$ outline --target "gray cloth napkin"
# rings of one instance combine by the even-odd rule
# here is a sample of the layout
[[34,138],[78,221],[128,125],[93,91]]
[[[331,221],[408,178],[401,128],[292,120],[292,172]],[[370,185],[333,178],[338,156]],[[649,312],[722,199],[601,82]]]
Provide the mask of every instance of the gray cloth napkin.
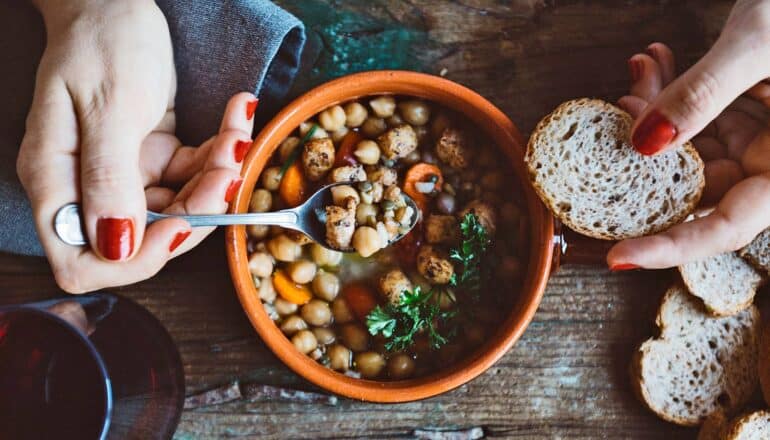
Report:
[[[264,121],[279,108],[297,72],[305,37],[304,27],[295,17],[267,0],[235,0],[225,1],[195,0],[158,0],[158,4],[166,15],[173,42],[178,81],[176,104],[177,134],[184,144],[196,145],[216,133],[228,97],[240,91],[252,91],[261,99],[256,122]],[[34,228],[30,207],[15,171],[15,160],[24,131],[24,121],[31,102],[37,65],[45,45],[45,30],[40,15],[24,0],[8,0],[0,2],[0,251],[31,255],[44,255]]]

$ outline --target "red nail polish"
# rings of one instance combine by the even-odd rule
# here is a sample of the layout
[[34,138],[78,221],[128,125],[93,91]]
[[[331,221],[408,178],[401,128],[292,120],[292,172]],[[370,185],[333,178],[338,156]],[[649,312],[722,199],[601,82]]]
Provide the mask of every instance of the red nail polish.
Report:
[[250,101],[247,103],[246,108],[246,116],[248,120],[252,119],[257,108],[259,100],[257,98],[256,100]]
[[176,234],[169,247],[169,252],[172,252],[180,245],[190,236],[191,232],[192,231],[181,231]]
[[660,151],[670,143],[677,133],[676,127],[664,116],[656,110],[652,110],[639,124],[633,134],[632,139],[632,143],[636,150],[645,155],[652,155]]
[[230,203],[235,196],[242,183],[243,179],[236,179],[231,182],[226,191],[225,198],[225,202]]
[[625,263],[620,263],[622,264],[617,264],[613,265],[610,267],[610,271],[616,272],[620,271],[624,271],[638,269],[641,267],[635,264]]
[[134,243],[134,224],[132,219],[128,218],[101,218],[97,220],[97,247],[104,258],[111,260],[123,260],[129,257],[133,251]]
[[251,146],[251,140],[246,141],[240,140],[236,142],[234,149],[234,158],[237,163],[241,163],[245,157],[249,150]]
[[635,59],[628,59],[628,65],[631,79],[634,82],[638,81],[641,78],[644,71],[644,64],[641,60]]

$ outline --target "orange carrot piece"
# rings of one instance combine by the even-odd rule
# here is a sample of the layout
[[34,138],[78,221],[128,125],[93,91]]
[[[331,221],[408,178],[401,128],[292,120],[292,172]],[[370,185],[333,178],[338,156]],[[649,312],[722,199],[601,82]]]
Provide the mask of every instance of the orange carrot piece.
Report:
[[410,168],[405,175],[404,188],[404,192],[414,200],[420,209],[426,211],[429,200],[427,195],[418,191],[415,185],[419,182],[427,182],[430,177],[435,175],[437,178],[434,188],[439,191],[443,185],[443,176],[439,168],[435,165],[424,163],[417,163]]
[[303,203],[308,195],[308,184],[306,179],[298,162],[294,162],[285,172],[280,183],[279,189],[279,193],[283,201],[290,207],[295,207]]
[[364,139],[357,131],[349,131],[343,138],[335,156],[334,168],[349,165],[355,165],[357,161],[354,155],[355,148],[358,143]]
[[377,305],[375,295],[370,288],[363,284],[359,283],[353,283],[345,286],[342,291],[342,295],[349,307],[357,318],[362,322],[365,322],[367,316]]
[[281,270],[276,270],[272,277],[272,281],[275,288],[279,295],[285,300],[298,305],[302,305],[310,301],[313,296],[311,292],[306,286],[295,283]]

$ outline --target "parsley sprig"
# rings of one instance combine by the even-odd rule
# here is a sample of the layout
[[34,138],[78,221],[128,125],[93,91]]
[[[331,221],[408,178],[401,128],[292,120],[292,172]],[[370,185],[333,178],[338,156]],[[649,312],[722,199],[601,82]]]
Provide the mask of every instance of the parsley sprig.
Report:
[[439,330],[440,324],[449,320],[457,313],[453,310],[442,311],[436,301],[431,301],[435,290],[423,291],[418,285],[411,291],[404,291],[398,304],[390,303],[384,306],[377,306],[367,317],[367,327],[372,335],[382,334],[388,340],[385,344],[385,348],[390,351],[399,351],[410,347],[414,342],[415,335],[427,330],[430,345],[436,349],[447,343],[450,334],[442,335]]
[[463,218],[460,224],[461,234],[462,239],[460,247],[450,250],[450,258],[460,263],[461,269],[459,272],[459,278],[457,272],[453,274],[450,284],[461,288],[473,293],[477,293],[480,289],[482,276],[481,277],[482,258],[486,252],[490,242],[487,231],[479,221],[476,215],[472,213],[467,213]]

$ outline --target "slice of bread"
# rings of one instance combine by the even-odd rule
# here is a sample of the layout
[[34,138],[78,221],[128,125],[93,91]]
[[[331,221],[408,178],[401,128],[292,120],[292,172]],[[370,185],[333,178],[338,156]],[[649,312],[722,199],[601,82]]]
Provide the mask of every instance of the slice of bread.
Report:
[[735,314],[749,307],[752,303],[757,290],[764,283],[764,277],[749,264],[733,252],[728,252],[699,261],[686,264],[678,268],[687,289],[695,296],[701,299],[710,313],[716,316],[727,316]]
[[739,409],[746,403],[757,386],[757,351],[760,321],[758,309],[753,306],[731,317],[719,318],[710,316],[701,304],[679,284],[671,287],[664,296],[656,321],[660,331],[660,336],[645,341],[635,354],[631,366],[632,385],[639,398],[655,413],[665,420],[685,426],[697,426],[707,417],[720,409],[729,415]]
[[739,251],[739,254],[746,259],[757,268],[765,271],[770,275],[770,227],[757,236],[753,241]]
[[565,102],[539,122],[530,138],[525,159],[534,188],[548,208],[565,224],[577,232],[596,238],[614,240],[648,235],[668,228],[684,220],[699,202],[705,184],[703,163],[694,147],[690,143],[652,157],[642,155],[634,150],[629,139],[633,120],[629,114],[615,106],[600,100],[584,98]]
[[724,414],[718,411],[706,419],[700,429],[697,440],[765,440],[770,439],[770,411],[761,410],[739,416],[730,421],[726,420]]

